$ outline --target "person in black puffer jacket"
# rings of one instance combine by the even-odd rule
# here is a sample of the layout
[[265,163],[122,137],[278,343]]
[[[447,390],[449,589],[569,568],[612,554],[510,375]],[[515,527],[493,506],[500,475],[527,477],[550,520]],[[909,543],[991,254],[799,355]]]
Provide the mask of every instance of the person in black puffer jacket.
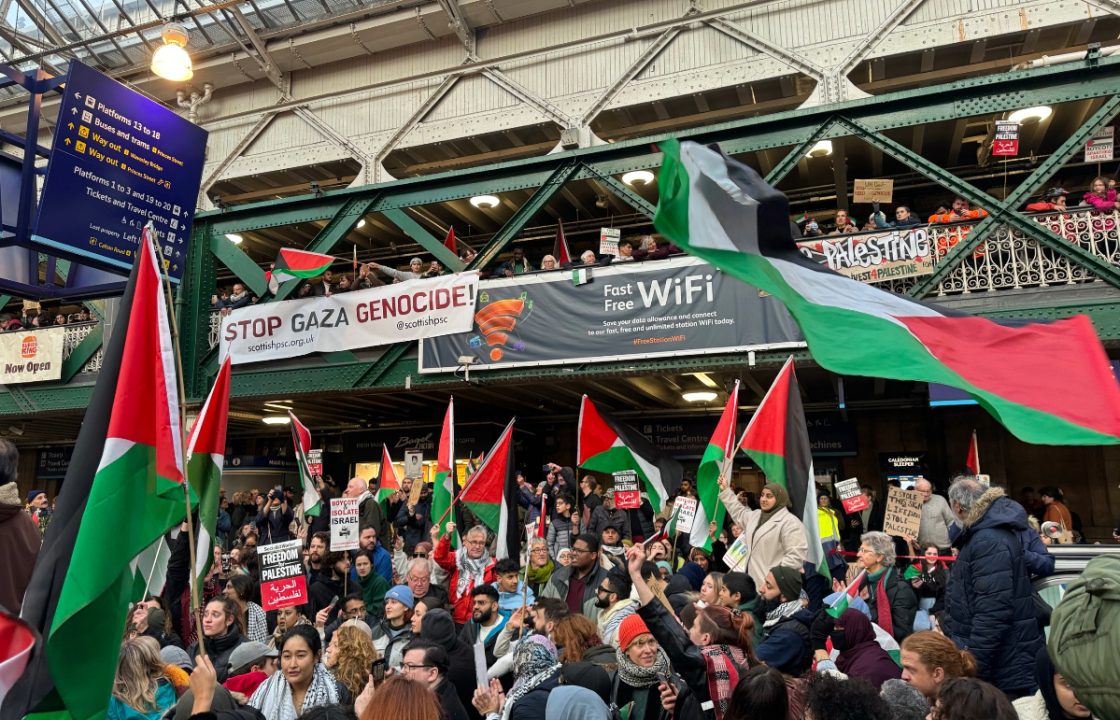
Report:
[[[233,601],[223,596],[211,600],[205,607],[202,619],[202,630],[205,637],[205,653],[212,663],[220,683],[225,682],[229,675],[229,660],[233,651],[247,639],[241,634],[238,617],[240,612]],[[199,655],[198,640],[187,649],[188,656],[193,659]]]
[[443,609],[431,609],[424,614],[421,621],[420,639],[435,643],[446,650],[449,658],[449,668],[446,676],[448,682],[456,688],[460,699],[471,718],[480,718],[472,703],[475,688],[477,684],[473,648],[463,642],[460,638],[450,613]]
[[1006,497],[1001,488],[987,488],[970,476],[953,482],[949,494],[952,509],[962,518],[964,530],[954,543],[960,553],[951,571],[945,597],[944,632],[960,648],[969,650],[976,659],[977,676],[993,684],[1012,698],[1033,694],[1038,689],[1032,663],[1043,640],[1037,623],[1031,583],[1019,535],[1027,526],[1026,513],[1022,506]]

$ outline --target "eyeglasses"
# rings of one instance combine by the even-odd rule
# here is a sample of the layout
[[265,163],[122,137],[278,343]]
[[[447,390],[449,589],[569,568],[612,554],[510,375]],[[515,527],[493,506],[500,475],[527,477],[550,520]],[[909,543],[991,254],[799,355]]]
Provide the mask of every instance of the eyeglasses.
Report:
[[569,549],[571,554],[588,554],[593,552],[592,550],[584,548],[579,548],[573,547]]
[[611,592],[608,588],[598,587],[596,590],[597,593],[608,594],[612,593]]
[[485,540],[467,540],[466,543],[472,546],[483,546],[486,544]]
[[425,553],[415,553],[411,556],[414,558],[420,558],[427,559],[428,555]]
[[411,671],[423,668],[431,668],[435,666],[427,664],[422,664],[402,663],[401,667],[402,671]]

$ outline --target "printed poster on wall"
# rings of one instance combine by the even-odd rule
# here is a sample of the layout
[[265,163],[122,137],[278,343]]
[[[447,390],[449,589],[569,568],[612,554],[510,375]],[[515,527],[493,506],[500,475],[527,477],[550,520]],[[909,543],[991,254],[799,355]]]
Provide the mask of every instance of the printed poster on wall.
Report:
[[672,357],[805,347],[800,331],[784,307],[774,297],[760,297],[758,290],[723,273],[699,259],[681,256],[658,262],[626,263],[595,268],[594,281],[580,286],[572,285],[570,272],[547,272],[484,281],[479,284],[478,306],[470,332],[423,338],[420,345],[420,373],[452,373],[461,367],[460,357],[473,357],[472,375],[479,370],[610,361],[632,358]]
[[19,331],[0,334],[0,384],[13,384],[61,379],[62,360],[65,331],[62,327],[35,331]]
[[221,358],[229,354],[234,365],[303,356],[314,352],[333,352],[371,347],[467,331],[472,327],[477,294],[478,272],[465,272],[444,276],[415,280],[329,296],[265,303],[237,309],[224,318],[220,329]]
[[359,498],[342,497],[330,499],[330,551],[353,550],[359,548]]
[[266,611],[297,605],[305,604],[308,600],[308,593],[302,563],[302,540],[283,542],[258,546],[258,556],[260,564],[260,575],[261,607]]

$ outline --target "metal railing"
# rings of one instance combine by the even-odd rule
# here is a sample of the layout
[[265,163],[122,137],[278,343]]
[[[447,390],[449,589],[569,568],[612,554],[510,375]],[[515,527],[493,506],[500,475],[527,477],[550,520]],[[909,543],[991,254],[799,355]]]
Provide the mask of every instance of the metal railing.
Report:
[[[64,326],[63,355],[64,360],[70,356],[75,348],[89,335],[98,324],[96,321],[77,324],[68,324]],[[83,366],[79,372],[83,373],[90,372],[99,372],[102,365],[104,345],[101,345]]]

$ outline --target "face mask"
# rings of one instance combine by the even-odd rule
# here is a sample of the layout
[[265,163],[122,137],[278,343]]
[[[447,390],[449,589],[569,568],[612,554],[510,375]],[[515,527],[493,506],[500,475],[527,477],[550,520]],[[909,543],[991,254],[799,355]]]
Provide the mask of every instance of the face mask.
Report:
[[835,630],[830,635],[833,646],[836,650],[843,652],[846,648],[846,640],[845,631],[841,630]]

